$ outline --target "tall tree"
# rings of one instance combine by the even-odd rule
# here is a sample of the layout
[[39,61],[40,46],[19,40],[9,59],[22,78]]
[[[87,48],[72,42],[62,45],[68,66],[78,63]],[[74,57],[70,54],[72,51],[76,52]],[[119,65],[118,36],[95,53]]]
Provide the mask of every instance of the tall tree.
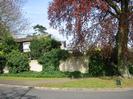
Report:
[[18,30],[20,33],[20,30],[24,30],[24,27],[25,29],[27,23],[25,19],[23,18],[22,13],[21,7],[23,3],[22,0],[0,0],[0,31],[1,29],[0,34],[6,33],[4,32],[18,33]]
[[133,40],[133,1],[131,0],[54,0],[50,3],[49,7],[48,12],[50,23],[50,25],[54,27],[54,28],[58,28],[58,27],[65,33],[69,35],[73,35],[75,37],[73,38],[75,46],[83,46],[84,42],[86,41],[93,44],[97,43],[102,46],[110,46],[110,44],[113,48],[115,46],[117,50],[117,56],[116,54],[117,60],[117,64],[120,71],[121,75],[126,76],[127,76],[128,72],[126,64],[127,58],[128,47],[127,46],[129,41],[132,46]]
[[45,31],[47,30],[46,27],[45,27],[41,25],[38,24],[34,26],[33,29],[37,32],[35,33],[44,34],[49,34]]

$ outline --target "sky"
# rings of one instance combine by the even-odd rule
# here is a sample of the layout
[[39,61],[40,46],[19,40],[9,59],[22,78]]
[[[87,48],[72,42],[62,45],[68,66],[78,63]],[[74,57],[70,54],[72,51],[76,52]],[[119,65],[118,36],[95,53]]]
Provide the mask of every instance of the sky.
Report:
[[29,25],[27,30],[26,33],[27,34],[29,34],[34,33],[33,26],[37,25],[38,24],[45,26],[47,28],[47,32],[51,34],[53,34],[51,35],[57,39],[62,40],[62,41],[66,39],[66,38],[61,35],[61,33],[60,35],[58,31],[49,26],[48,16],[47,12],[49,4],[49,2],[53,1],[51,0],[26,0],[25,5],[24,3],[23,9],[22,7],[24,17],[28,20]]

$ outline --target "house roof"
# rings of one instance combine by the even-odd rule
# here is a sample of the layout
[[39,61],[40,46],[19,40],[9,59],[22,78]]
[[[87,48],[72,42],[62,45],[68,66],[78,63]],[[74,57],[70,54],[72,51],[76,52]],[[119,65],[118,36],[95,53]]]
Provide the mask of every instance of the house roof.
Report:
[[[24,38],[15,38],[15,41],[19,43],[24,42],[31,42],[33,38],[33,36],[28,36]],[[35,37],[39,38],[43,37],[52,36],[49,34],[45,35],[38,35]]]
[[32,41],[33,37],[27,37],[23,38],[16,38],[15,41],[19,43],[24,42],[28,42]]

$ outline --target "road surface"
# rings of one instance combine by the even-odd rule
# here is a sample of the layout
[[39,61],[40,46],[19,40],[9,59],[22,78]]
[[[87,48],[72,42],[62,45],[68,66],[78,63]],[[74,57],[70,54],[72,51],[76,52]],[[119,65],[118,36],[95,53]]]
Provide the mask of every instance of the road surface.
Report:
[[0,99],[133,99],[133,90],[125,91],[90,91],[74,90],[58,90],[42,89],[37,89],[30,87],[26,88],[10,86],[0,86]]

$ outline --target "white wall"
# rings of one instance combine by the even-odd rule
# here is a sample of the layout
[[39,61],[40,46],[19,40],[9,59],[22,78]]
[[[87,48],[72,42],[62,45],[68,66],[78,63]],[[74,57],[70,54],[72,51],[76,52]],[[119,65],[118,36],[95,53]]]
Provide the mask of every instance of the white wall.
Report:
[[6,65],[3,71],[5,73],[9,73],[8,67]]
[[29,64],[30,68],[30,71],[41,72],[43,68],[41,64],[39,64],[37,60],[31,60]]
[[[76,71],[81,71],[79,72],[84,73],[88,72],[88,60],[82,57],[77,57],[79,58],[73,57],[70,58],[65,61],[60,61],[59,70],[64,72],[67,71],[71,72]],[[39,64],[37,60],[31,60],[29,64],[30,68],[30,71],[41,72],[43,70],[43,66],[40,64]],[[8,73],[9,72],[7,66],[4,70],[4,73]]]
[[62,61],[60,62],[60,66],[59,67],[60,71],[64,71],[62,72],[67,71],[73,72],[74,71],[79,71],[83,73],[86,73],[88,70],[88,60],[83,57],[77,57],[79,58],[75,57],[72,57],[66,60],[67,61]]

